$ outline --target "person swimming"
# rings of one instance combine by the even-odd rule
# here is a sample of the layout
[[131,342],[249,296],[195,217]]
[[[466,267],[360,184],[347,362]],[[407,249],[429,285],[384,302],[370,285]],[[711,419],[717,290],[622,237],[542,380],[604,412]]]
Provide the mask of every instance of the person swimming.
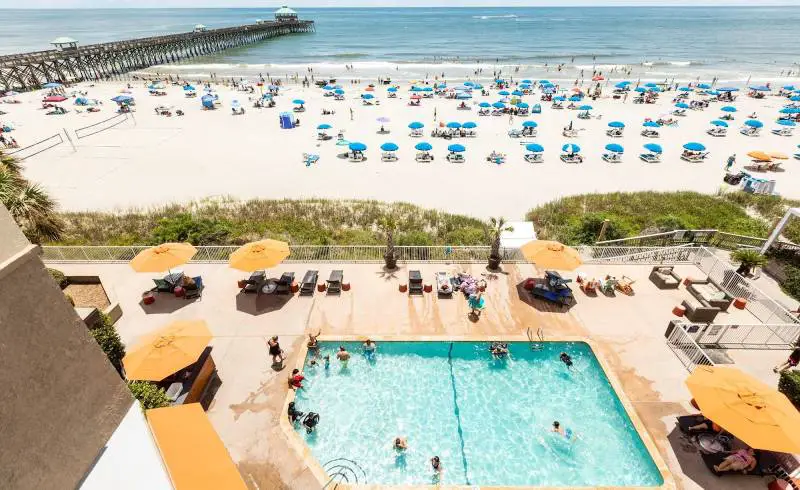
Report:
[[490,351],[492,355],[499,358],[507,356],[509,353],[508,344],[499,342],[493,342],[490,347]]
[[404,452],[407,448],[408,447],[406,438],[397,436],[395,439],[393,445],[394,450],[398,452]]
[[308,412],[310,413],[306,414],[302,422],[302,423],[305,428],[307,433],[310,434],[314,431],[319,422],[319,414],[312,412]]
[[287,415],[288,415],[290,422],[295,423],[302,418],[305,414],[303,412],[296,410],[295,402],[290,402],[288,405]]
[[377,345],[371,339],[367,339],[363,345],[364,354],[368,359],[372,359],[374,357],[377,347]]
[[571,358],[566,352],[562,352],[560,355],[560,360],[569,368],[573,367],[573,362]]
[[442,465],[439,456],[435,456],[431,458],[431,465],[435,475],[439,475],[442,473],[443,469],[443,465]]
[[347,365],[350,359],[350,353],[348,352],[344,346],[340,346],[338,351],[336,355],[337,359],[341,361],[342,367],[347,367]]
[[323,359],[324,359],[324,367],[327,371],[330,367],[330,357],[329,355],[325,355]]
[[562,436],[567,440],[571,440],[573,436],[573,433],[571,429],[567,428],[566,429],[562,427],[559,421],[554,421],[552,425],[551,431],[558,434]]

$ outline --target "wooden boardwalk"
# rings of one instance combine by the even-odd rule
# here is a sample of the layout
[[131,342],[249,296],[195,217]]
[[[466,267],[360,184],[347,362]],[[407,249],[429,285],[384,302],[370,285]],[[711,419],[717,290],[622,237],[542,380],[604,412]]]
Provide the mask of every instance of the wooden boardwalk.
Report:
[[67,48],[0,56],[0,91],[15,90],[22,91],[40,88],[43,83],[55,81],[78,81],[102,79],[159,64],[164,64],[259,42],[271,38],[290,34],[314,32],[314,22],[306,20],[291,21],[276,21],[222,28],[119,41]]

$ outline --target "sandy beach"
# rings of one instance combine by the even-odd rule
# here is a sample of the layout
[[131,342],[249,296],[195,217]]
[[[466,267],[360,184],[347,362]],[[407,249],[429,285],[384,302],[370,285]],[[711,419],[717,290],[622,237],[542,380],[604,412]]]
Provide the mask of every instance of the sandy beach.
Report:
[[[419,107],[410,106],[409,83],[400,84],[397,98],[388,98],[384,86],[373,91],[377,105],[365,106],[361,99],[368,82],[355,85],[342,81],[346,100],[336,101],[319,88],[291,84],[281,89],[274,108],[253,108],[249,97],[259,97],[215,84],[221,103],[218,110],[203,111],[199,97],[186,98],[180,86],[168,85],[164,96],[149,96],[145,81],[131,82],[136,111],[125,123],[78,140],[73,130],[111,118],[117,106],[110,100],[126,86],[125,82],[81,83],[65,91],[88,91],[88,97],[102,101],[100,113],[77,112],[71,98],[60,104],[70,111],[64,115],[46,115],[41,103],[43,91],[17,95],[20,104],[0,104],[0,120],[16,128],[10,133],[23,147],[57,133],[70,135],[75,148],[68,142],[24,160],[26,177],[43,185],[59,202],[62,210],[121,210],[218,197],[247,198],[347,198],[401,201],[479,217],[500,215],[519,220],[530,207],[563,196],[582,193],[641,190],[719,192],[726,162],[731,153],[738,155],[734,171],[750,164],[749,151],[781,152],[790,156],[797,152],[798,136],[784,137],[772,134],[779,109],[790,101],[772,94],[761,100],[749,98],[744,87],[733,104],[738,110],[725,138],[714,138],[705,133],[726,103],[713,102],[706,110],[687,110],[677,126],[660,128],[661,137],[654,141],[639,135],[645,118],[669,117],[677,91],[663,92],[655,104],[632,104],[633,93],[626,100],[610,98],[614,82],[603,86],[603,97],[582,102],[594,106],[589,120],[578,119],[576,110],[556,110],[537,93],[522,97],[528,104],[542,103],[542,113],[526,117],[478,116],[478,103],[501,100],[495,88],[484,98],[478,91],[467,104],[471,110],[457,110],[460,101],[443,98],[423,99]],[[753,172],[754,176],[775,179],[778,194],[800,199],[796,159],[788,159],[779,172]],[[477,137],[448,140],[429,137],[434,127],[452,121],[477,123]],[[336,134],[342,130],[346,139],[366,144],[366,160],[357,164],[339,156],[347,149],[336,145]],[[300,127],[281,130],[278,113],[292,110],[294,99],[304,99],[306,112],[298,114]],[[680,159],[683,144],[694,141],[706,146],[710,157],[701,163],[689,163]],[[656,142],[664,148],[661,163],[647,164],[638,159],[643,144]],[[569,166],[558,159],[564,143],[580,145],[584,163]],[[759,138],[739,134],[741,125],[753,111],[764,124]],[[527,120],[538,122],[536,138],[510,138],[507,133]],[[524,141],[544,145],[544,164],[526,163]],[[611,164],[600,159],[608,143],[620,144],[626,149],[621,162]],[[415,143],[430,142],[435,160],[429,164],[415,161]],[[465,146],[465,163],[446,162],[447,146],[456,142]],[[380,145],[390,140],[399,146],[397,162],[382,162]],[[623,137],[612,139],[605,134],[610,121],[622,121],[626,126]],[[160,104],[185,111],[185,116],[158,116],[153,109]],[[317,125],[330,123],[333,140],[317,141]],[[408,126],[413,120],[425,124],[423,138],[410,138]],[[499,166],[485,160],[493,150],[507,154],[506,162]],[[564,138],[561,130],[572,121],[579,134],[576,138]],[[247,112],[233,117],[230,103],[237,98]],[[303,153],[319,154],[319,161],[307,167],[302,160]],[[378,134],[380,117],[388,118],[387,134]],[[322,115],[322,109],[335,110],[334,115]],[[782,79],[774,89],[793,81]],[[694,93],[689,100],[701,99]]]

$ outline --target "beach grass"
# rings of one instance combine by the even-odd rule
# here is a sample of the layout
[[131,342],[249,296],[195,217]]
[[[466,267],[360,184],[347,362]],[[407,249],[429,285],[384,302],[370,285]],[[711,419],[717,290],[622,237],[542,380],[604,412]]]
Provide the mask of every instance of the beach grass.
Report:
[[[636,192],[618,193],[588,194],[566,197],[531,209],[527,214],[527,219],[534,222],[539,238],[557,240],[572,244],[589,244],[596,240],[605,219],[609,220],[604,239],[608,240],[677,229],[712,229],[749,236],[766,237],[770,228],[768,221],[747,212],[748,203],[736,193],[730,196],[720,197],[691,192]],[[761,207],[778,208],[776,204],[763,203]]]

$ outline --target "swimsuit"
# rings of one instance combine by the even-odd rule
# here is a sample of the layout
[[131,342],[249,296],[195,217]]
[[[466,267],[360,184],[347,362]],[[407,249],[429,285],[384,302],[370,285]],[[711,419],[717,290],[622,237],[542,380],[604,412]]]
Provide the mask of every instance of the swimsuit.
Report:
[[281,351],[279,344],[275,343],[277,344],[271,345],[270,344],[269,353],[270,355],[275,356],[280,355]]

